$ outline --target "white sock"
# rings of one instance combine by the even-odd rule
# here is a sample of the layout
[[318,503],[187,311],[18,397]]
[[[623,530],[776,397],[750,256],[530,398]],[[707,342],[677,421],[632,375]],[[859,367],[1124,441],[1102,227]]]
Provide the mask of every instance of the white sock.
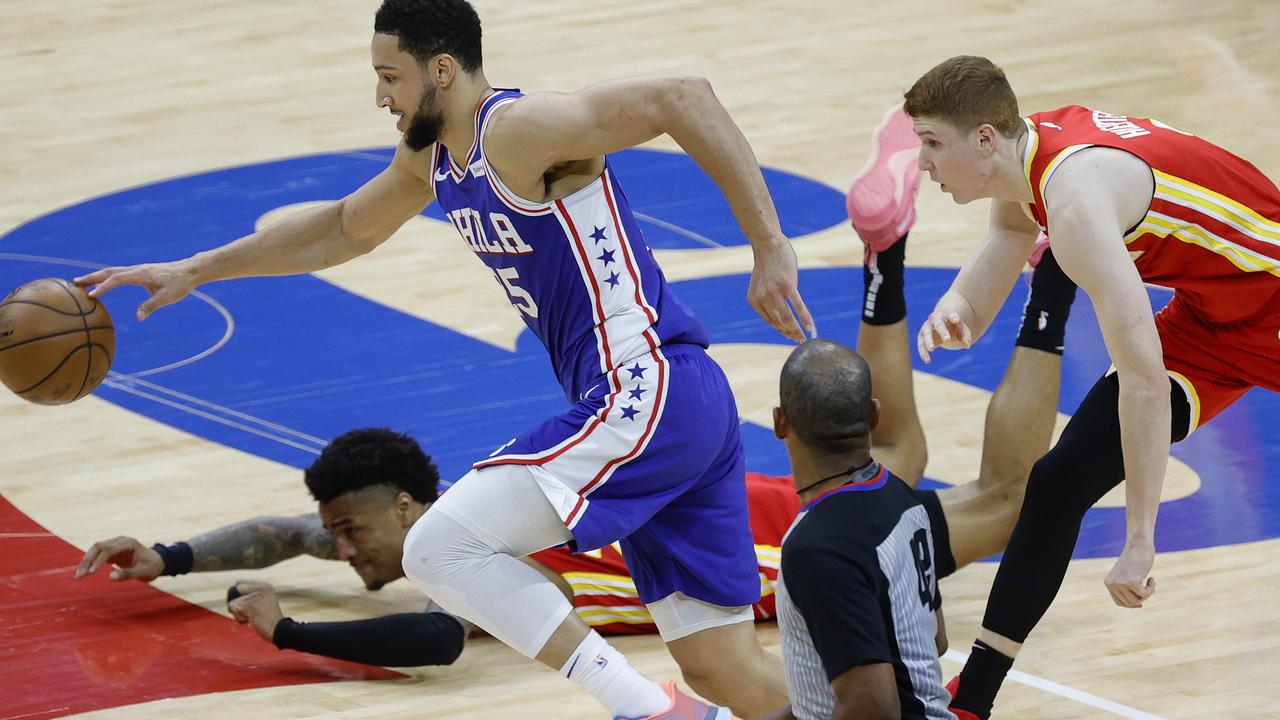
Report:
[[669,707],[671,700],[659,685],[645,677],[629,664],[626,658],[609,644],[600,634],[592,630],[560,669],[561,674],[576,683],[603,704],[614,717],[642,718],[663,712]]

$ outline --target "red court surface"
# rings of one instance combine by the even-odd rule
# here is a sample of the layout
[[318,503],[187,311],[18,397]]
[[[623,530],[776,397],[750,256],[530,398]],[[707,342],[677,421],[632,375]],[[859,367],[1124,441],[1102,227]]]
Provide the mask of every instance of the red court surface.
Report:
[[0,654],[0,720],[35,720],[160,699],[260,687],[353,680],[397,679],[404,676],[385,669],[326,659],[292,651],[281,651],[262,641],[250,628],[139,582],[111,583],[104,572],[76,581],[73,571],[83,552],[49,533],[0,496]]

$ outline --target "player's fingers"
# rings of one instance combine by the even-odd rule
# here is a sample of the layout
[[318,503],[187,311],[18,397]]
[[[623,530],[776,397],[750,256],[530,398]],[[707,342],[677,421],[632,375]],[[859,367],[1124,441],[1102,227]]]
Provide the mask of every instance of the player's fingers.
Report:
[[137,319],[140,321],[144,320],[156,310],[167,305],[171,304],[174,300],[167,291],[161,291],[154,294],[140,305],[137,310]]
[[82,287],[99,284],[112,273],[118,270],[118,268],[112,267],[107,267],[72,279],[72,283]]
[[105,557],[102,551],[102,543],[94,543],[85,554],[77,566],[75,573],[76,578],[83,577],[92,573],[100,566],[101,562],[100,556]]
[[968,326],[962,323],[960,325],[960,339],[966,347],[972,347],[972,335]]
[[1134,592],[1140,600],[1145,600],[1151,597],[1154,593],[1156,588],[1154,578],[1148,578],[1147,583],[1134,587]]
[[768,312],[767,319],[778,332],[790,339],[797,342],[803,342],[804,335],[790,308],[782,295],[774,295],[768,304]]
[[929,351],[926,346],[926,340],[928,331],[928,327],[922,327],[917,336],[917,351],[923,362],[930,364],[931,360]]
[[789,297],[790,304],[798,317],[805,334],[809,337],[817,337],[816,324],[802,297],[798,289],[793,289]]
[[228,604],[228,608],[240,623],[246,623],[250,621],[254,606],[253,603],[261,594],[257,592],[246,592]]
[[121,285],[140,285],[144,284],[144,279],[138,275],[136,270],[120,269],[114,269],[114,271],[88,293],[90,296],[96,298]]

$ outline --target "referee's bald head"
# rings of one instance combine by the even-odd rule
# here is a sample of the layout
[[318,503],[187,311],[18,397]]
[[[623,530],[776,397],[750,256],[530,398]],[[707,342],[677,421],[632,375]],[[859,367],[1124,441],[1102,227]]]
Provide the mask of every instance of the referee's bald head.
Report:
[[870,370],[865,360],[857,353],[844,345],[824,339],[811,339],[802,344],[792,352],[783,367],[780,380],[780,405],[788,423],[802,442],[820,452],[834,454],[847,453],[867,446],[867,438],[872,428],[873,407]]

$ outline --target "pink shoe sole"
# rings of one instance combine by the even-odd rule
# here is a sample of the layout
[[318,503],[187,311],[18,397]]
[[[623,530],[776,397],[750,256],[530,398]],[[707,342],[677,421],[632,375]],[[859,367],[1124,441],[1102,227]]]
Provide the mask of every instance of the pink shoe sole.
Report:
[[901,104],[889,110],[873,133],[872,154],[854,181],[846,197],[846,206],[855,231],[872,252],[883,252],[909,230],[916,218],[914,202],[921,180],[921,174],[916,164],[921,143],[914,132],[911,119],[903,112]]
[[1037,267],[1045,251],[1050,247],[1049,240],[1042,230],[1038,236],[1028,259],[1028,264],[1033,268]]

